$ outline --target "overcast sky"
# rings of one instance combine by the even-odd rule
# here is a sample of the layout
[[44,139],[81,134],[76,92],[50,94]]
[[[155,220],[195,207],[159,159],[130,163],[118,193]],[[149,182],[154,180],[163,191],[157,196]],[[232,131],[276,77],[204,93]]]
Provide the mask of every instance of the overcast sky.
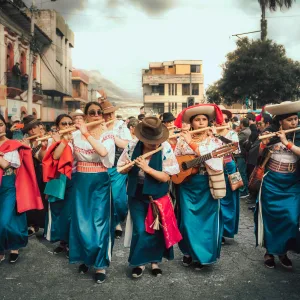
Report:
[[[148,68],[149,62],[181,60],[203,60],[205,87],[220,78],[221,74],[220,66],[224,61],[227,53],[235,49],[235,42],[237,38],[231,36],[234,34],[258,30],[260,29],[260,8],[257,0],[57,0],[57,2],[47,2],[42,4],[42,8],[53,8],[59,11],[65,18],[75,34],[75,47],[73,51],[73,67],[91,70],[97,69],[107,78],[126,91],[140,95],[142,94],[141,81],[141,69]],[[269,37],[282,44],[286,47],[288,56],[294,59],[300,60],[300,0],[297,0],[293,8],[287,11],[272,13],[268,12]],[[259,38],[261,33],[248,35],[251,38]],[[41,7],[40,3],[47,0],[36,0],[39,8]],[[27,5],[32,0],[26,0]]]

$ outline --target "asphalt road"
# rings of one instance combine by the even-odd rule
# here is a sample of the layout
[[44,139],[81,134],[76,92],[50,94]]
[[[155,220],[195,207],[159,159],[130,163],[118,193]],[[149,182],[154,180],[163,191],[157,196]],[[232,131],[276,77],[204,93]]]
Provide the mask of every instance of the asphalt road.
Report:
[[264,250],[255,247],[255,241],[253,231],[253,215],[243,203],[241,209],[240,231],[234,240],[228,240],[228,244],[223,247],[220,261],[215,265],[196,272],[192,267],[186,268],[181,265],[182,256],[177,247],[175,247],[175,261],[165,262],[161,265],[163,272],[163,276],[159,278],[152,277],[149,265],[141,279],[133,280],[130,276],[131,272],[127,265],[127,261],[129,250],[123,247],[123,240],[116,240],[111,266],[108,271],[108,280],[102,285],[95,284],[92,278],[92,272],[86,275],[79,275],[77,271],[78,265],[70,265],[64,255],[58,255],[54,256],[51,252],[55,246],[42,239],[41,236],[30,238],[28,247],[20,251],[20,258],[16,264],[12,265],[6,261],[0,264],[0,299],[10,300],[25,299],[65,299],[92,299],[130,299],[134,300],[145,299],[181,299],[260,299],[285,300],[300,299],[300,255],[289,254],[295,267],[289,272],[279,265],[273,270],[266,269],[263,264],[263,258]]

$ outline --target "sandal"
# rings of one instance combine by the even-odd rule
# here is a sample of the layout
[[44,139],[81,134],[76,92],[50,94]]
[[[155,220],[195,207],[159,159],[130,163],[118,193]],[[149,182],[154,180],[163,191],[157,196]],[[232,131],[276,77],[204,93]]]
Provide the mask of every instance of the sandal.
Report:
[[30,226],[28,229],[28,237],[31,237],[32,236],[39,231],[39,227],[37,226]]
[[145,267],[143,266],[139,267],[135,267],[132,271],[132,277],[134,278],[138,278],[142,276],[143,274],[144,269],[145,271]]
[[288,257],[286,253],[285,255],[283,255],[279,256],[279,260],[282,266],[288,269],[292,269],[292,262]]
[[266,253],[264,256],[264,264],[267,268],[272,269],[274,269],[276,265],[275,262],[274,256],[270,254]]

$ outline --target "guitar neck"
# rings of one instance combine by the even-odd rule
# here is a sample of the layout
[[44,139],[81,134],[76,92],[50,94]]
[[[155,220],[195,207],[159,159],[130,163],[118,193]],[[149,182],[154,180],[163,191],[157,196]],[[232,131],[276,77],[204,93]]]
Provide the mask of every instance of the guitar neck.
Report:
[[212,158],[212,157],[211,153],[208,153],[208,154],[198,157],[190,161],[184,162],[183,161],[182,166],[183,170],[185,170],[189,169],[206,161]]
[[42,144],[41,144],[36,147],[32,148],[32,156],[34,157],[41,148],[42,146]]

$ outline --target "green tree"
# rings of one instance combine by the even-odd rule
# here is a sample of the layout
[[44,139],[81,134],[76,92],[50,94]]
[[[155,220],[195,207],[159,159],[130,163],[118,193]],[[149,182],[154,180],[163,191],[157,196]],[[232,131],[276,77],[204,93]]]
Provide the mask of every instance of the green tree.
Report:
[[208,86],[207,90],[206,91],[207,101],[210,103],[221,104],[223,101],[222,95],[221,95],[219,87],[219,81],[218,81],[213,84]]
[[297,99],[300,95],[300,63],[292,60],[287,57],[284,47],[269,40],[264,41],[258,40],[251,41],[247,38],[237,40],[237,49],[227,55],[227,61],[222,65],[223,71],[222,78],[210,88],[209,87],[207,96],[209,102],[214,102],[218,99],[222,99],[225,104],[240,103],[244,104],[246,97],[254,101],[260,106],[270,103],[278,103],[282,101]]
[[283,7],[290,8],[292,7],[293,2],[297,1],[295,0],[258,0],[259,4],[261,8],[262,15],[261,16],[261,40],[266,40],[267,36],[267,29],[266,10],[268,9],[271,11],[276,11],[278,7],[279,8],[282,9]]

